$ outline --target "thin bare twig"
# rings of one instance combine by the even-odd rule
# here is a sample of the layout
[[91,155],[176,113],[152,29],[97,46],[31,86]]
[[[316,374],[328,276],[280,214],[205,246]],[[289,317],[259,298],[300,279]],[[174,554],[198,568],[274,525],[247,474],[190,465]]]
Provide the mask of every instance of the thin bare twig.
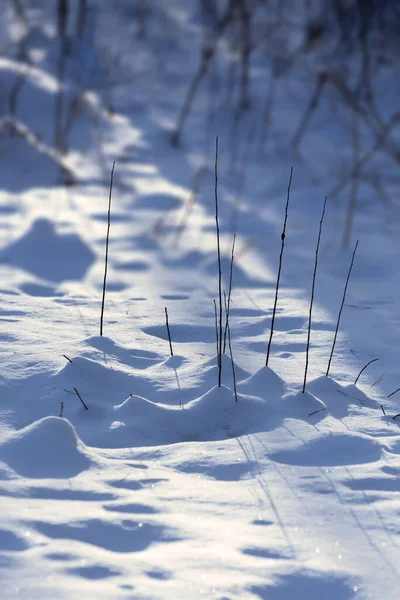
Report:
[[63,357],[71,363],[72,363],[72,361],[67,355],[63,354]]
[[173,350],[172,346],[170,330],[169,325],[168,314],[167,307],[165,307],[166,324],[168,336],[170,349],[171,356],[173,356]]
[[223,312],[222,297],[222,272],[221,263],[220,240],[219,220],[218,213],[218,136],[216,136],[215,166],[215,212],[216,228],[217,246],[218,268],[219,275],[218,279],[219,291],[219,349],[218,353],[219,359],[218,365],[219,367],[218,384],[219,388],[221,386],[222,370],[222,316]]
[[281,247],[277,279],[273,311],[271,327],[266,360],[266,366],[268,366],[269,357],[270,353],[270,349],[273,335],[274,326],[277,304],[279,287],[282,264],[282,261],[284,248],[286,232],[286,228],[288,212],[288,208],[290,196],[291,182],[292,184],[293,167],[291,167],[290,176],[287,193],[287,197],[285,211],[285,215],[283,229],[281,236]]
[[312,315],[312,311],[314,299],[315,287],[316,275],[318,263],[318,256],[321,238],[322,226],[325,214],[326,205],[327,197],[325,197],[321,219],[320,220],[318,237],[316,249],[314,269],[313,275],[311,296],[309,312],[308,333],[307,337],[306,356],[306,360],[304,377],[303,386],[302,392],[305,393],[306,387],[307,376],[309,360],[309,351],[311,331]]
[[373,383],[372,383],[370,387],[374,387],[377,384],[381,382],[384,378],[384,376],[382,375]]
[[103,284],[103,289],[102,302],[100,322],[100,336],[104,335],[103,334],[103,320],[105,299],[106,285],[107,272],[108,266],[108,259],[109,237],[110,230],[111,208],[112,191],[113,183],[113,179],[115,164],[114,160],[113,165],[111,172],[109,195],[108,218],[108,222],[106,240],[105,263],[104,279]]
[[80,400],[85,409],[88,410],[88,408],[84,401],[83,400],[77,389],[75,387],[73,388],[76,394]]
[[217,310],[216,303],[215,299],[213,300],[214,306],[215,320],[216,338],[216,346],[218,361],[218,367],[219,365],[219,342],[218,329]]
[[327,369],[326,376],[328,376],[334,351],[335,346],[339,327],[341,316],[345,300],[348,285],[354,261],[355,254],[358,246],[359,241],[357,240],[353,253],[351,262],[346,281],[342,301],[339,313],[335,333],[333,343],[329,360]]
[[230,353],[232,369],[233,383],[235,400],[237,403],[238,399],[237,390],[236,380],[235,365],[233,355],[231,340],[230,325],[228,320],[227,328],[228,326],[228,342]]
[[310,417],[320,412],[327,410],[327,408],[325,407],[320,409],[319,409],[312,412],[308,415]]
[[235,243],[236,237],[235,233],[233,237],[231,257],[230,272],[229,288],[227,305],[226,312],[226,320],[225,325],[224,336],[223,353],[225,353],[226,347],[226,339],[229,322],[230,308],[231,301],[232,283],[233,270],[234,256]]
[[[228,342],[230,353],[231,362],[232,368],[233,384],[235,400],[237,403],[238,399],[237,393],[236,378],[235,367],[232,348],[231,341],[230,329],[229,320],[227,320],[227,326]],[[225,310],[226,314],[228,309],[227,304],[226,293],[224,289],[224,298]]]
[[392,396],[398,392],[399,390],[400,392],[400,388],[397,389],[393,392],[387,396],[388,398]]
[[374,362],[381,360],[379,358],[375,358],[367,363],[361,370],[358,375],[354,383],[354,385],[356,385],[358,381],[360,376],[367,367]]

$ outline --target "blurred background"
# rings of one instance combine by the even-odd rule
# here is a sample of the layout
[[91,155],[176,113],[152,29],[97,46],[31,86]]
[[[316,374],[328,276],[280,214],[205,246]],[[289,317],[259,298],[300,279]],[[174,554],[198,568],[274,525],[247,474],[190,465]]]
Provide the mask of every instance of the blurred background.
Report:
[[[107,182],[113,159],[122,166],[118,186],[134,191],[134,178],[157,165],[165,172],[180,171],[175,179],[192,190],[192,199],[201,202],[203,184],[212,176],[215,135],[221,138],[221,182],[225,195],[222,219],[224,228],[236,231],[242,207],[263,207],[282,190],[282,182],[288,179],[290,165],[294,165],[305,214],[326,195],[337,210],[336,243],[349,248],[355,220],[368,213],[388,232],[399,223],[397,189],[400,178],[399,95],[400,5],[396,0],[167,0],[2,0],[0,27],[0,154],[2,202],[9,202],[9,196],[33,189]],[[117,151],[110,141],[110,131],[125,135]],[[153,226],[162,231],[162,216]]]

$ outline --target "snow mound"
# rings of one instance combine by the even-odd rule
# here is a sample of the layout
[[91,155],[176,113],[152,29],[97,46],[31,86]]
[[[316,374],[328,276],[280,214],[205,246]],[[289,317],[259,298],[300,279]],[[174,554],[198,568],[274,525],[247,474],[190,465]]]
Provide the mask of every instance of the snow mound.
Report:
[[118,448],[169,445],[183,442],[220,440],[238,436],[268,424],[268,404],[259,398],[240,395],[237,403],[232,390],[225,386],[215,386],[200,397],[185,404],[183,408],[157,403],[138,395],[132,395],[123,402],[113,407],[111,418],[106,420],[94,434],[90,432],[90,444],[97,447]]
[[123,397],[127,397],[133,390],[138,391],[142,394],[147,391],[149,387],[144,379],[131,374],[125,370],[120,370],[114,362],[107,363],[103,357],[102,362],[84,357],[71,357],[72,362],[68,362],[53,378],[53,383],[61,388],[67,388],[72,391],[75,386],[82,396],[84,400],[87,399],[89,404],[93,399],[97,403],[104,401],[109,407],[116,403],[117,399]]
[[381,449],[378,443],[366,436],[353,434],[336,434],[330,433],[330,434],[317,437],[307,443],[299,442],[294,448],[281,451],[270,455],[271,459],[277,462],[290,465],[311,466],[318,466],[322,467],[335,466],[342,466],[364,464],[379,460],[381,455]]
[[358,388],[355,385],[343,386],[330,377],[322,376],[312,381],[307,386],[310,391],[324,403],[331,414],[337,418],[342,418],[347,415],[352,405],[360,406],[364,405],[372,407],[375,403]]
[[357,405],[362,405],[370,407],[370,408],[377,407],[377,403],[363,392],[363,391],[353,384],[344,386],[343,390],[345,394],[347,394],[350,400],[356,401]]
[[[151,393],[163,396],[163,402],[177,406],[181,404],[185,405],[194,399],[200,397],[216,385],[218,381],[218,359],[216,355],[197,363],[179,355],[170,357],[153,369],[151,382],[154,388]],[[233,389],[232,363],[228,355],[222,354],[222,384]],[[244,377],[248,377],[248,373],[242,369],[235,363],[236,382]],[[149,390],[143,395],[150,396]],[[135,393],[140,393],[135,387]]]
[[300,392],[287,394],[282,398],[282,402],[280,408],[287,418],[307,419],[307,417],[324,418],[327,413],[327,407],[325,403],[309,392],[302,393],[302,391],[298,391]]
[[19,267],[43,279],[58,282],[81,279],[95,259],[95,255],[88,245],[75,233],[63,234],[57,233],[54,225],[49,219],[41,218],[31,224],[30,229],[21,237],[0,252],[0,261]]
[[245,379],[238,384],[238,389],[242,392],[264,398],[278,398],[282,396],[285,390],[285,385],[283,380],[269,367],[263,367],[256,372],[256,373]]
[[33,478],[72,478],[90,467],[91,461],[83,444],[79,439],[74,428],[67,420],[56,417],[46,417],[11,435],[0,447],[0,457],[20,475]]
[[179,410],[161,404],[157,404],[141,396],[132,395],[122,403],[114,406],[110,420],[105,421],[95,433],[90,432],[90,445],[97,447],[112,448],[125,448],[145,446],[155,446],[172,444],[180,441],[176,428],[179,417]]
[[118,414],[118,418],[133,419],[137,422],[139,420],[156,419],[164,409],[163,405],[156,404],[143,397],[135,395],[132,395],[122,403],[114,407],[114,411]]
[[250,396],[239,395],[236,403],[232,390],[223,385],[220,387],[216,386],[200,397],[187,404],[183,412],[183,421],[180,433],[184,441],[195,440],[213,440],[239,436],[252,430],[255,424],[259,424],[267,420],[268,404],[259,398]]
[[[203,365],[204,380],[213,384],[218,380],[218,355],[214,355],[211,359],[207,360]],[[228,354],[222,354],[222,381],[229,387],[233,387],[232,361]],[[248,377],[249,373],[240,367],[234,362],[236,382],[237,382]]]

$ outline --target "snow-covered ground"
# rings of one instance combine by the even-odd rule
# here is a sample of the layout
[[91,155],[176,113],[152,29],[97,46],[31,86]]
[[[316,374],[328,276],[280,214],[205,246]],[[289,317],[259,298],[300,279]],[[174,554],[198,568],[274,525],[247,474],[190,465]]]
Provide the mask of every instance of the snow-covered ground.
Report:
[[[106,1],[96,34],[105,48],[111,35],[116,50],[131,45],[107,80],[86,47],[87,86],[78,119],[69,132],[67,155],[52,150],[54,97],[57,93],[57,41],[50,26],[51,3],[39,2],[27,14],[37,25],[28,39],[29,61],[0,56],[1,85],[11,87],[22,71],[27,75],[18,97],[16,133],[1,137],[0,222],[0,593],[2,599],[136,599],[192,598],[294,600],[396,600],[400,570],[400,415],[399,370],[400,309],[399,212],[395,202],[386,205],[362,182],[349,249],[341,249],[349,188],[328,204],[323,226],[312,317],[310,359],[306,393],[302,393],[311,287],[318,228],[324,198],[341,180],[352,153],[350,136],[338,126],[341,108],[329,96],[315,114],[299,155],[283,143],[301,119],[311,92],[297,70],[277,87],[270,144],[264,153],[244,134],[257,128],[257,107],[252,108],[233,131],[220,87],[225,86],[217,71],[200,90],[177,148],[169,142],[197,63],[201,39],[195,3],[174,0],[151,27],[146,40],[136,40],[129,26],[123,28]],[[230,349],[222,356],[222,384],[219,388],[213,299],[219,300],[214,203],[214,136],[219,135],[219,195],[223,288],[228,294],[232,233],[237,232],[230,323],[238,398],[235,402]],[[265,367],[290,166],[294,167],[279,295],[269,365]],[[115,161],[103,337],[99,335],[110,170]],[[325,376],[352,250],[359,239],[329,376]],[[10,47],[22,33],[10,7],[2,25]],[[265,91],[265,73],[257,66],[260,82],[252,91],[255,105]],[[380,88],[399,72],[395,65],[383,73]],[[174,356],[170,355],[165,316],[167,306]],[[384,151],[373,154],[378,166],[386,164]],[[66,106],[76,91],[70,82],[64,100]],[[356,382],[359,370],[377,357]]]

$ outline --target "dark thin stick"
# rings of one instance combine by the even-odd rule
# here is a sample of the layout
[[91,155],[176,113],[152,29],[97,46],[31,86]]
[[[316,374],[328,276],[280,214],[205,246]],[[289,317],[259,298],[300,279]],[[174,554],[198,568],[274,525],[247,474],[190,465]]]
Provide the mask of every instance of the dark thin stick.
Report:
[[67,355],[63,354],[63,357],[71,363],[72,363],[72,361]]
[[[235,366],[234,362],[231,342],[230,329],[229,321],[227,318],[227,324],[228,342],[230,353],[232,369],[233,383],[235,400],[236,402],[238,401],[237,390],[236,381]],[[226,295],[225,290],[224,292],[224,296],[225,310],[227,314],[228,309]]]
[[323,408],[319,409],[310,413],[308,416],[310,417],[320,412],[327,410],[327,408]]
[[106,241],[105,266],[103,286],[102,305],[101,309],[100,326],[100,336],[104,335],[103,334],[103,320],[105,299],[106,285],[107,272],[108,264],[108,254],[109,240],[110,226],[111,208],[111,204],[113,181],[113,177],[115,165],[115,161],[114,160],[113,165],[111,172],[110,186],[109,195],[108,218],[108,223]]
[[367,363],[361,370],[358,375],[354,383],[354,385],[356,385],[358,381],[360,376],[367,367],[374,362],[381,360],[379,358],[375,358]]
[[381,410],[382,410],[384,416],[386,416],[386,413],[382,404],[379,406],[381,406]]
[[393,392],[387,396],[388,398],[392,396],[398,392],[399,390],[400,392],[400,388],[397,389]]
[[230,353],[232,368],[233,383],[234,389],[235,400],[237,403],[238,399],[236,381],[235,366],[233,356],[231,341],[230,326],[228,321],[228,341]]
[[326,207],[327,197],[325,197],[322,214],[319,226],[319,230],[317,244],[316,249],[314,270],[313,275],[311,296],[309,312],[308,333],[307,337],[306,356],[306,360],[304,377],[303,386],[302,392],[305,393],[306,387],[307,376],[309,360],[309,351],[311,331],[312,315],[312,311],[314,299],[315,287],[316,275],[318,263],[318,256],[321,236],[322,228],[325,212]]
[[65,402],[61,401],[60,413],[59,417],[62,418],[63,416],[64,403]]
[[286,204],[285,211],[285,216],[283,230],[281,236],[281,250],[280,254],[278,271],[274,303],[272,319],[271,328],[268,346],[266,361],[266,367],[268,364],[272,339],[276,312],[280,279],[285,239],[286,231],[286,227],[288,212],[288,208],[290,196],[291,182],[292,184],[293,167],[291,167],[290,176],[288,187]]
[[218,386],[221,387],[222,369],[222,273],[221,264],[220,241],[220,237],[218,213],[218,136],[216,136],[215,168],[215,213],[216,225],[217,247],[219,277],[219,346],[218,357],[219,355],[218,363],[219,369],[218,382]]
[[396,418],[400,417],[400,413],[398,414],[393,417],[393,420],[398,419]]
[[343,295],[341,306],[339,312],[335,333],[333,343],[329,360],[327,369],[326,376],[328,376],[334,351],[335,346],[339,327],[341,316],[345,300],[348,284],[354,261],[355,254],[358,246],[359,241],[357,240],[353,253],[351,262],[347,277]]
[[226,312],[226,320],[225,325],[224,336],[223,353],[225,353],[226,347],[226,339],[229,322],[230,306],[231,300],[232,282],[233,270],[234,254],[236,235],[235,233],[233,237],[231,259],[229,288],[227,305]]
[[169,344],[170,348],[171,356],[173,356],[173,350],[172,346],[170,330],[169,325],[168,314],[167,307],[165,307],[166,325],[168,334]]
[[219,364],[219,343],[218,330],[217,311],[216,303],[215,299],[213,300],[214,304],[215,321],[216,337],[216,345],[218,361],[218,366]]
[[80,400],[86,410],[88,410],[88,407],[87,406],[80,395],[77,389],[75,387],[73,388],[76,394]]
[[382,374],[372,385],[371,383],[371,387],[375,387],[374,386],[382,381],[384,377]]

